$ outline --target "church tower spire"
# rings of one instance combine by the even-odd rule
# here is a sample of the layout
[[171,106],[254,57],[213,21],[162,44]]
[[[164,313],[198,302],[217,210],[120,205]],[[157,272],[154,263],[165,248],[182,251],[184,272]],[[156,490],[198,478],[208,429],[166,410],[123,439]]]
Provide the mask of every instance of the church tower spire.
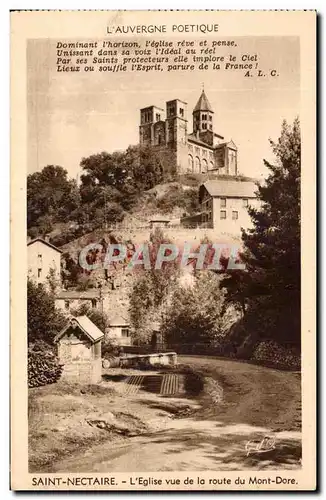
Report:
[[210,145],[213,145],[213,116],[214,112],[212,107],[207,97],[203,87],[202,92],[196,105],[193,111],[193,133],[201,138],[205,142]]

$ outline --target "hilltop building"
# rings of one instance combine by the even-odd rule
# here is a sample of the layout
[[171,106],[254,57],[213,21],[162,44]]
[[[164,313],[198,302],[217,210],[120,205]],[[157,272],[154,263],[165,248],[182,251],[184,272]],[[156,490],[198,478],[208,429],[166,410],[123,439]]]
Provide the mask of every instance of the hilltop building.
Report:
[[207,181],[199,187],[199,192],[200,214],[199,216],[201,224],[208,228],[212,228],[221,233],[227,233],[241,236],[241,228],[247,229],[253,226],[248,210],[249,207],[255,208],[259,208],[260,202],[256,195],[257,187],[254,181],[249,181],[218,179],[213,179]]
[[214,131],[214,112],[203,89],[200,97],[192,112],[193,132],[188,134],[187,103],[179,99],[170,100],[166,102],[166,110],[153,105],[149,106],[140,110],[139,140],[141,145],[148,145],[160,148],[163,154],[168,154],[174,163],[178,174],[193,173],[212,173],[218,175],[229,175],[234,176],[238,175],[237,160],[237,147],[233,141],[226,142],[223,136]]

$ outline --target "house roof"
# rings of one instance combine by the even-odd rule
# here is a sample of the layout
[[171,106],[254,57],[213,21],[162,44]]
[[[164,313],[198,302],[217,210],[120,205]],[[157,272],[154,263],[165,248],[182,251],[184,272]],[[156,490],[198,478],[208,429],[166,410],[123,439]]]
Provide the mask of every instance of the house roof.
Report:
[[43,243],[43,244],[48,246],[60,253],[62,253],[62,251],[55,246],[53,245],[49,242],[40,237],[38,237],[32,240],[27,243],[27,246],[29,246],[37,242],[39,242]]
[[154,218],[149,221],[151,223],[161,222],[168,223],[170,222],[170,219],[162,217],[156,217],[158,218]]
[[209,180],[200,186],[199,191],[199,198],[201,199],[205,189],[213,197],[218,197],[245,198],[256,198],[257,187],[254,181],[246,181],[226,179],[212,179],[214,180]]
[[88,290],[84,291],[70,290],[72,291],[66,290],[68,291],[61,291],[56,295],[56,299],[68,300],[69,299],[77,300],[84,299],[93,299],[100,298],[100,292],[97,290]]
[[56,343],[66,332],[70,327],[74,327],[78,326],[89,339],[94,343],[102,339],[104,336],[103,332],[85,315],[83,316],[73,317],[69,319],[69,321],[65,328],[58,333],[54,339]]
[[203,89],[200,97],[193,111],[193,112],[200,111],[208,111],[212,113],[214,113],[212,107],[209,102],[204,90]]
[[110,326],[129,326],[130,324],[130,322],[120,315],[116,315],[112,317],[109,322]]

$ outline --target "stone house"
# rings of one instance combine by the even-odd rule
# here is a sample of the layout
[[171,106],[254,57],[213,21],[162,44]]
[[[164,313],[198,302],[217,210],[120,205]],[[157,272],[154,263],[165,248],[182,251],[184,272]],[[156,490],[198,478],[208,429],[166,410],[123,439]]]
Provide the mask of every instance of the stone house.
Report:
[[30,278],[38,284],[46,284],[50,271],[53,270],[55,279],[61,284],[61,257],[62,251],[53,245],[46,239],[44,239],[39,237],[32,240],[28,241],[27,245],[28,261],[28,274]]
[[205,227],[212,228],[220,233],[225,233],[235,235],[241,235],[241,228],[249,229],[252,224],[248,211],[248,207],[258,208],[260,203],[256,195],[257,187],[254,181],[226,179],[219,178],[207,181],[199,187],[199,197],[201,217],[201,222]]
[[130,327],[130,323],[127,319],[120,315],[115,315],[110,319],[109,323],[109,327],[107,331],[107,337],[111,339],[119,345],[122,346],[130,346],[132,343]]
[[83,305],[87,305],[93,309],[99,309],[101,304],[102,297],[99,289],[90,289],[85,291],[69,290],[63,290],[58,293],[55,298],[55,306],[65,312],[69,314],[72,309],[76,309]]

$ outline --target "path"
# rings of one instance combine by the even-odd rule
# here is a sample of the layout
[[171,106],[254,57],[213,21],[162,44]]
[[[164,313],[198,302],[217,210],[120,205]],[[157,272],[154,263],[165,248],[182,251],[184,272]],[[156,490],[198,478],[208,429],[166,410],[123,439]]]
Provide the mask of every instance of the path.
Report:
[[[201,408],[191,418],[169,419],[164,429],[154,434],[135,437],[115,445],[109,442],[95,446],[82,453],[78,453],[54,465],[53,472],[134,472],[198,470],[216,470],[291,469],[300,467],[301,447],[300,416],[300,378],[298,374],[273,370],[241,362],[193,356],[179,357],[179,362],[191,365],[198,370],[203,370],[223,385],[223,402],[215,405],[206,396],[200,400]],[[248,440],[261,440],[265,435],[274,436],[276,448],[270,452],[246,456],[245,447]]]

